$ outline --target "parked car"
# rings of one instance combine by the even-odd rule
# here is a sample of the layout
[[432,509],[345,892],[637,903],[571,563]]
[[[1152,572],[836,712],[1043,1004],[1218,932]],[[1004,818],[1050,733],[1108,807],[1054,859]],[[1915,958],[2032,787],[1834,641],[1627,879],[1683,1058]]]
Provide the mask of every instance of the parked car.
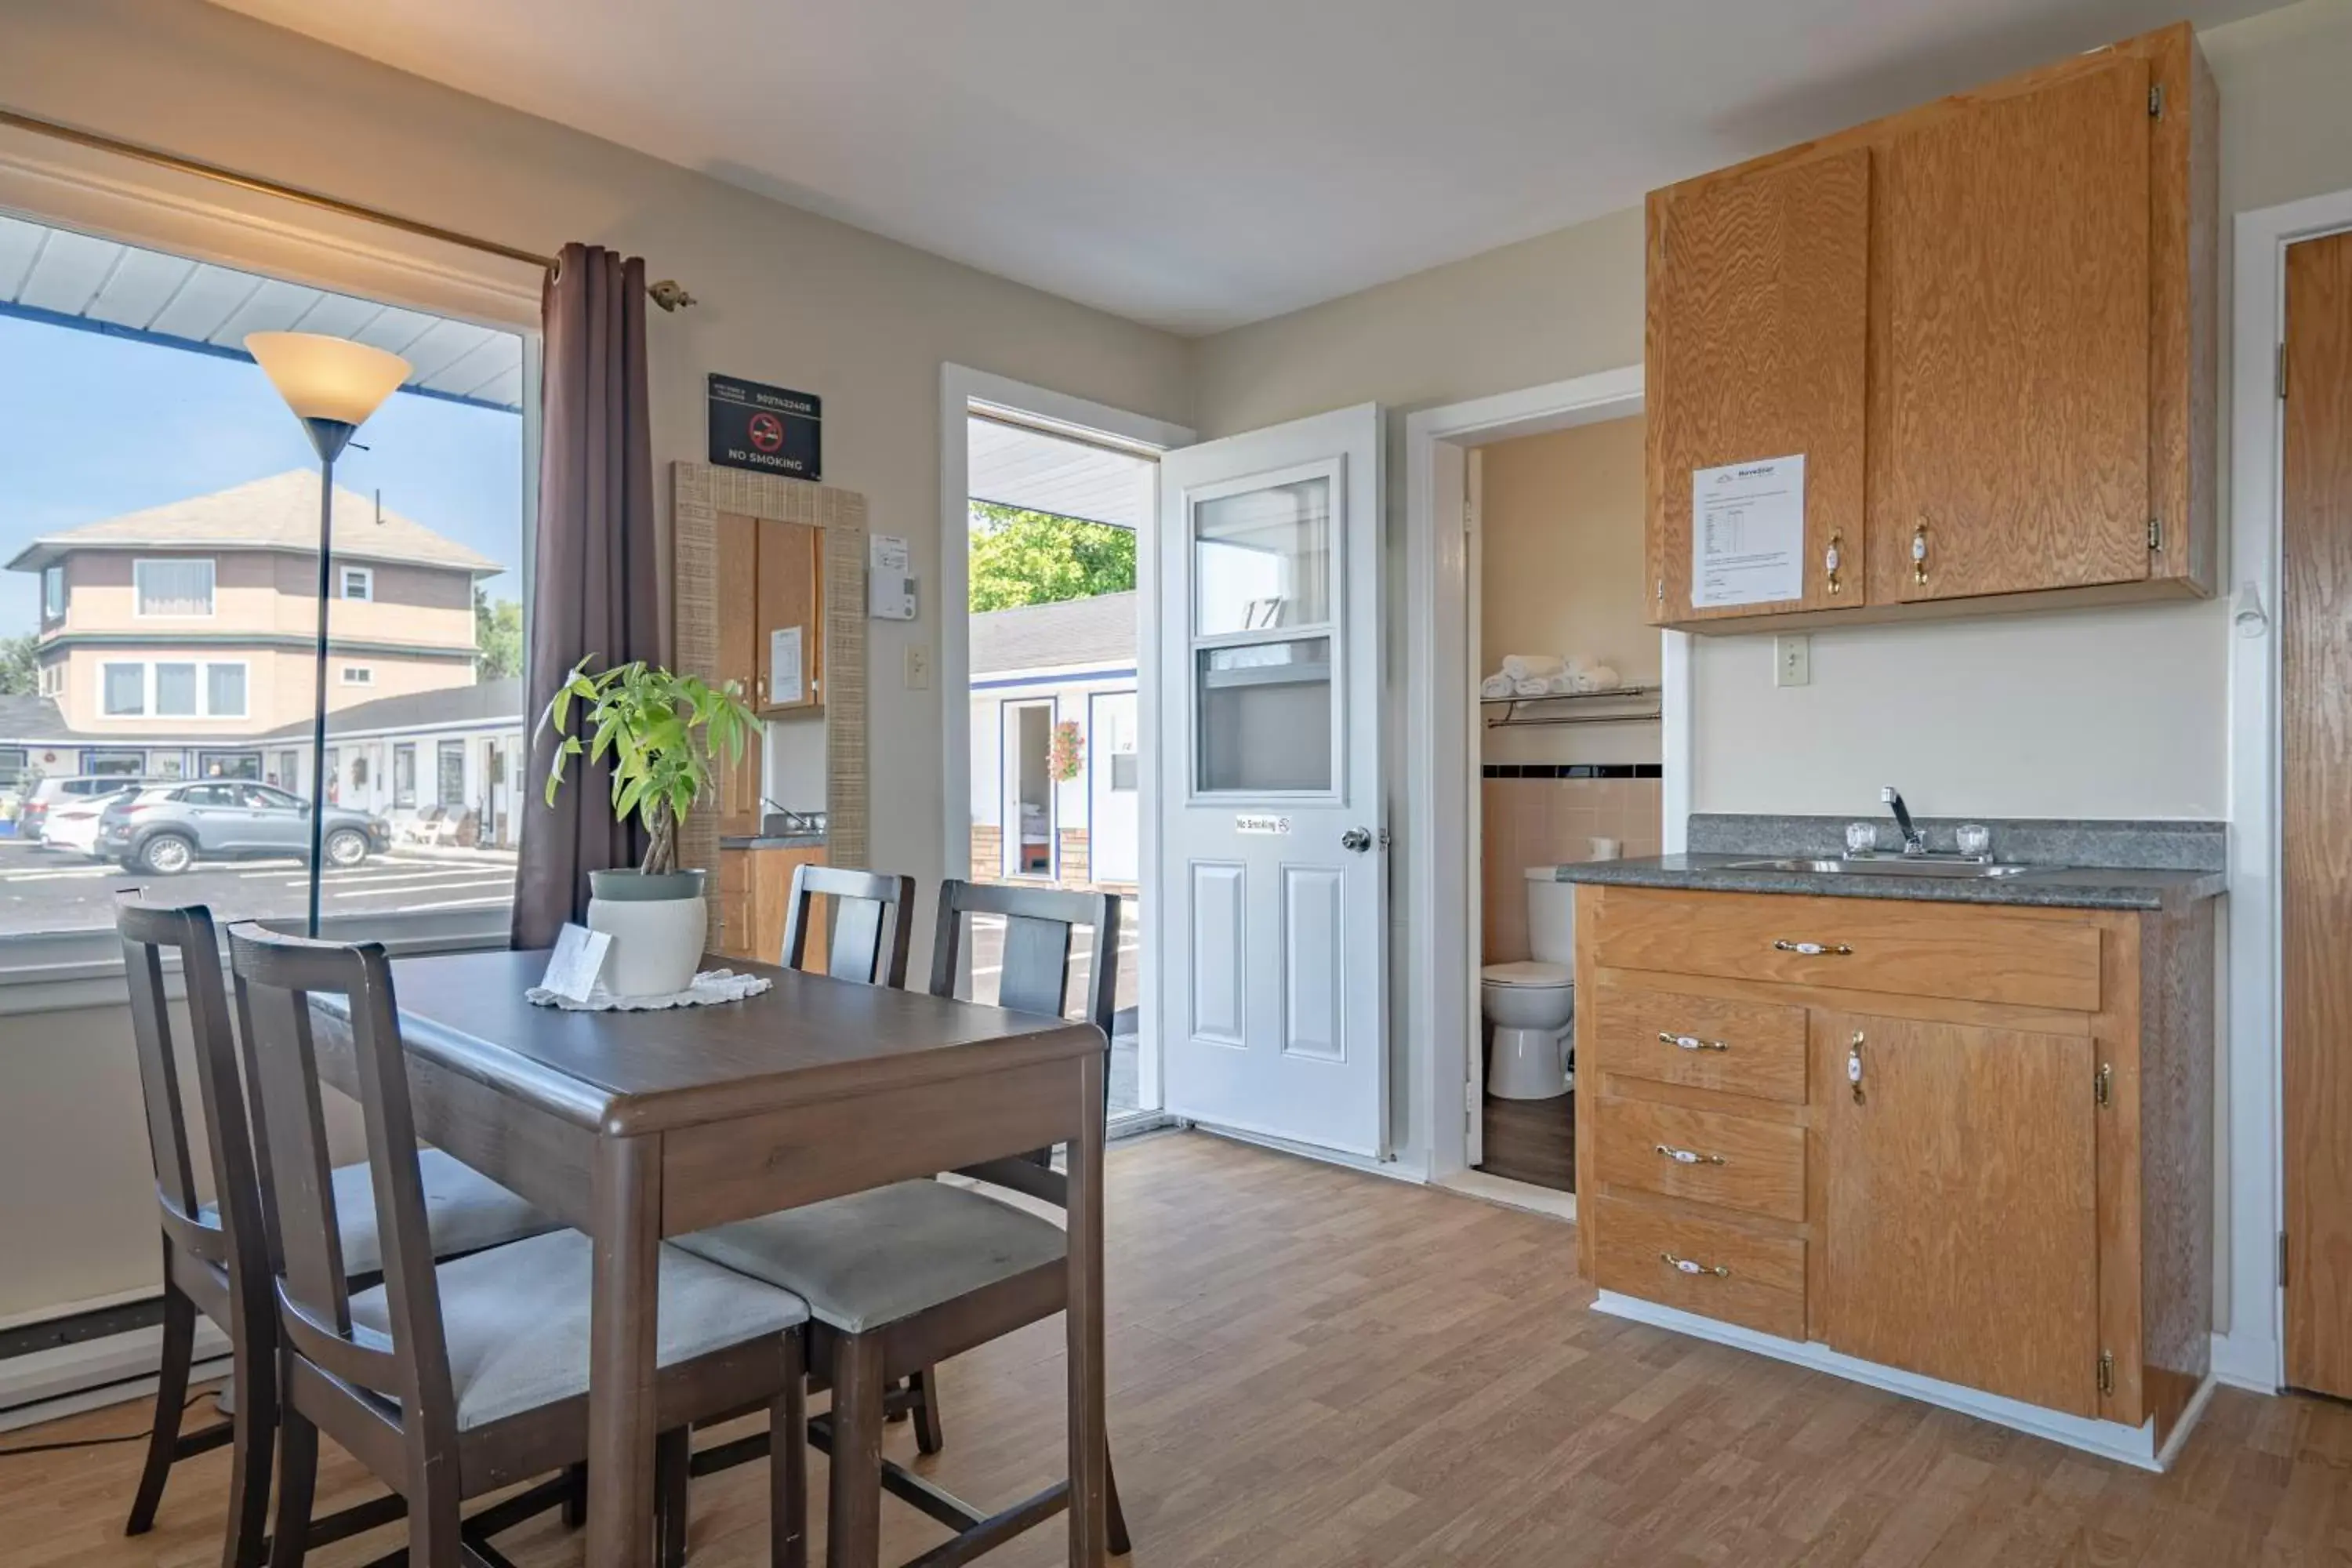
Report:
[[166,782],[151,778],[118,775],[67,775],[37,779],[28,787],[18,818],[18,837],[40,840],[46,816],[50,809],[68,800],[101,800]]
[[[209,780],[152,787],[109,801],[101,816],[97,844],[99,857],[155,875],[173,875],[189,869],[199,858],[308,858],[310,826],[309,804],[281,789],[246,781]],[[330,868],[349,868],[389,847],[390,828],[386,821],[360,811],[329,805],[324,814],[323,858]]]
[[37,840],[41,847],[94,857],[102,814],[115,795],[68,796],[49,805],[41,819]]

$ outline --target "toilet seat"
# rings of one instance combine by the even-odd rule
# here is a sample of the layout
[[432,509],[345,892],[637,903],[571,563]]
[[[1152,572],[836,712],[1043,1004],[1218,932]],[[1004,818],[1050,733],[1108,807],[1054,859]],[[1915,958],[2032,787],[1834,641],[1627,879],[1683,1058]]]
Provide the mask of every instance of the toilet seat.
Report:
[[1573,983],[1573,973],[1567,966],[1538,961],[1522,961],[1487,965],[1481,969],[1481,983],[1516,988],[1544,988],[1570,986]]

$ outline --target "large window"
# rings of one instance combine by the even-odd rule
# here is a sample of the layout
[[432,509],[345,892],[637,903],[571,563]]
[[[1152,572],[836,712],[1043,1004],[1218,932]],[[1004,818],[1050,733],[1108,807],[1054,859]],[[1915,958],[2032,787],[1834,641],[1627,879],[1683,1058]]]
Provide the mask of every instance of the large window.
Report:
[[[366,836],[367,858],[319,878],[329,936],[436,936],[465,919],[502,930],[520,826],[509,787],[468,795],[476,744],[520,748],[528,729],[512,680],[524,583],[524,341],[519,334],[1,216],[0,308],[0,635],[19,651],[0,664],[1,816],[20,795],[17,777],[132,776],[160,790],[228,790],[237,804],[205,819],[193,865],[143,865],[137,839],[100,840],[92,855],[0,832],[0,971],[59,961],[46,938],[87,932],[92,957],[113,955],[111,889],[136,881],[175,901],[204,902],[221,919],[300,920],[310,892],[307,802],[321,785],[329,823]],[[336,463],[335,557],[324,577],[331,640],[325,705],[331,756],[315,779],[310,745],[320,701],[311,634],[320,614],[319,467],[306,434],[240,344],[260,329],[346,333],[404,356],[412,374]],[[136,461],[125,460],[126,418],[137,430]]]

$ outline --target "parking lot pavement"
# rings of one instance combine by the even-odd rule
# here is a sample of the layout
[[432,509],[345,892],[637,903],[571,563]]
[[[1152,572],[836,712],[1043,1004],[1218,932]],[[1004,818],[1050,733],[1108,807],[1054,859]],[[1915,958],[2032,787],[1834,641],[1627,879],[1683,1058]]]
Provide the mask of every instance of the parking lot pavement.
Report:
[[[204,902],[224,920],[302,915],[307,904],[308,870],[299,859],[206,862],[178,877],[160,878],[29,844],[0,841],[0,935],[93,929],[112,925],[114,890],[142,885],[175,902]],[[324,879],[323,910],[331,914],[485,908],[510,901],[515,858],[486,852],[468,859],[401,852],[396,848],[347,870],[330,869]]]

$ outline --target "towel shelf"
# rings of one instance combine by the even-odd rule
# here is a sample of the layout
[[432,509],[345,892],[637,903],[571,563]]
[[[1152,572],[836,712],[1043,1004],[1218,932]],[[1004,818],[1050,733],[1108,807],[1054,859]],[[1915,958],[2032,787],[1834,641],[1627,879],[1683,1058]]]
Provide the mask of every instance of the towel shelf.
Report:
[[1654,686],[1625,686],[1600,691],[1559,693],[1538,696],[1479,700],[1482,710],[1501,710],[1486,713],[1486,723],[1488,728],[1609,723],[1612,724],[1654,722],[1662,721],[1662,710],[1654,703],[1646,712],[1588,712],[1559,709],[1555,706],[1656,699],[1660,689]]

